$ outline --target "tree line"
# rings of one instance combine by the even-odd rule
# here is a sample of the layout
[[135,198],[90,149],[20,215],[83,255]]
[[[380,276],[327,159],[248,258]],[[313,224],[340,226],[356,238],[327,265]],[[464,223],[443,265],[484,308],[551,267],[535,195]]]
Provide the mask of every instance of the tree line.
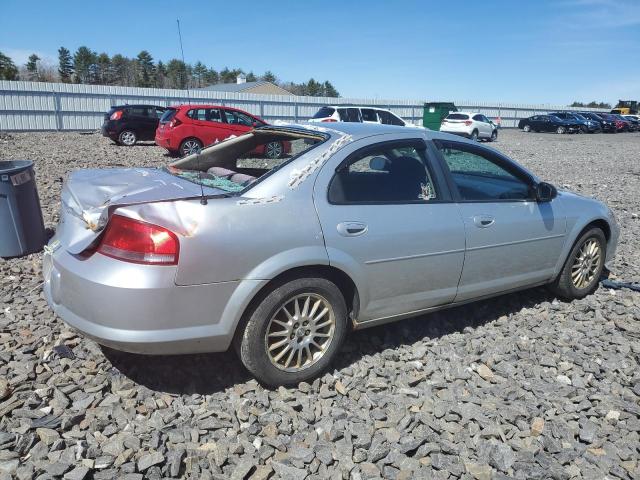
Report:
[[302,83],[286,82],[279,79],[270,70],[259,76],[250,71],[246,72],[239,68],[216,70],[198,61],[193,65],[174,58],[167,62],[155,61],[149,51],[143,50],[134,59],[118,54],[110,56],[106,53],[98,53],[85,46],[81,46],[73,54],[65,47],[59,47],[57,69],[53,66],[44,64],[38,55],[32,54],[24,66],[16,66],[10,57],[0,52],[0,79],[9,80],[21,80],[88,84],[180,89],[199,88],[220,83],[236,83],[237,76],[244,74],[247,82],[262,80],[274,83],[296,95],[338,97],[339,93],[329,81],[320,82],[312,78]]
[[593,108],[606,109],[610,109],[612,108],[610,104],[609,103],[593,101],[586,103],[575,101],[569,106],[572,107]]

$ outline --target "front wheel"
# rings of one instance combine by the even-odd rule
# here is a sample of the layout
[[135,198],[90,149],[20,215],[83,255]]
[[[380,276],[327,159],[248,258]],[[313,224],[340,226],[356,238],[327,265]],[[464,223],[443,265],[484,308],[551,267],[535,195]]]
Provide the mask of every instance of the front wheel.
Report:
[[559,134],[565,134],[566,132],[566,128],[563,126],[558,126],[556,130],[556,133]]
[[530,132],[531,130],[531,129],[530,125],[524,125],[523,130],[525,132]]
[[293,385],[312,379],[320,374],[328,367],[341,347],[347,332],[347,309],[343,295],[335,284],[323,278],[297,278],[274,288],[253,310],[236,340],[236,347],[243,365],[261,382],[272,386],[283,385]]
[[498,137],[498,133],[497,128],[495,131],[494,129],[489,140],[491,142],[492,142],[496,141]]
[[561,297],[569,300],[582,298],[591,293],[597,288],[598,282],[603,270],[606,251],[606,237],[600,228],[594,227],[583,234],[575,244],[569,255],[561,272],[551,286],[552,291]]

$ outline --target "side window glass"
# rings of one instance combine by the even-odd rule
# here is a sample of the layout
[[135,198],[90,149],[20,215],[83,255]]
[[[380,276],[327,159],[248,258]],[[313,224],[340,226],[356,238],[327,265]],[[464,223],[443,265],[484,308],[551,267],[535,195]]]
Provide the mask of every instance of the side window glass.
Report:
[[202,121],[206,121],[206,110],[204,109],[193,109],[188,112],[187,116],[188,116],[194,120]]
[[222,122],[221,114],[219,109],[215,108],[216,109],[207,109],[207,113],[206,120],[212,122]]
[[400,118],[393,114],[389,114],[390,116],[390,120],[392,125],[403,126],[405,126],[405,124]]
[[448,142],[446,143],[438,143],[438,147],[441,152],[448,167],[454,182],[463,200],[468,201],[524,200],[533,198],[529,184],[498,163],[492,152],[479,149],[473,146]]
[[483,121],[483,119],[481,115],[476,115],[472,117],[473,119],[473,120],[481,122]]
[[375,110],[371,109],[361,109],[362,117],[363,121],[374,122],[378,122],[378,119]]
[[128,110],[129,115],[133,116],[142,117],[146,117],[147,115],[147,109],[144,107],[130,107]]
[[254,122],[252,118],[247,115],[237,112],[236,112],[238,123],[242,125],[252,127]]
[[378,110],[378,115],[382,124],[390,125],[391,124],[391,117],[389,113],[389,112],[382,110]]
[[412,144],[401,145],[395,144],[390,146],[382,144],[378,147],[369,147],[351,157],[348,164],[341,166],[334,176],[329,187],[329,201],[336,204],[371,203],[416,203],[432,201],[438,198],[434,182],[426,164],[426,153],[424,149],[416,147]]

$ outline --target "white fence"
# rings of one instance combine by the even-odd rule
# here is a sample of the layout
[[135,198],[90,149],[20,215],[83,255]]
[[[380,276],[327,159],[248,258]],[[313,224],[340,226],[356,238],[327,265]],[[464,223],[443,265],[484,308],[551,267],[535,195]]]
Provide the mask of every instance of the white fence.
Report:
[[[410,122],[422,125],[424,100],[392,100],[262,95],[196,90],[181,90],[34,82],[12,81],[0,81],[0,131],[94,130],[98,129],[102,123],[104,115],[112,105],[141,103],[166,106],[184,103],[212,103],[240,108],[271,122],[278,120],[294,122],[303,121],[313,116],[320,106],[341,104],[348,105],[368,105],[388,108]],[[533,115],[558,110],[580,110],[564,106],[543,104],[537,105],[487,102],[454,101],[458,109],[481,112],[491,119],[500,118],[502,127],[516,127],[519,119]]]

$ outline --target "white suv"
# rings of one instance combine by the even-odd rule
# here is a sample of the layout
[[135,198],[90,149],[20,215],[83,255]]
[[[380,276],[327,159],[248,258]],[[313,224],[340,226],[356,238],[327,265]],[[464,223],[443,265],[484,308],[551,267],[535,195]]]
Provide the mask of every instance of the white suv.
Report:
[[417,126],[407,122],[388,110],[374,107],[358,106],[323,106],[308,122],[348,122],[371,123],[412,127]]
[[482,114],[469,112],[453,112],[443,119],[441,124],[440,131],[464,136],[473,140],[478,140],[483,139],[489,141],[493,141],[497,139],[498,133],[498,127]]

